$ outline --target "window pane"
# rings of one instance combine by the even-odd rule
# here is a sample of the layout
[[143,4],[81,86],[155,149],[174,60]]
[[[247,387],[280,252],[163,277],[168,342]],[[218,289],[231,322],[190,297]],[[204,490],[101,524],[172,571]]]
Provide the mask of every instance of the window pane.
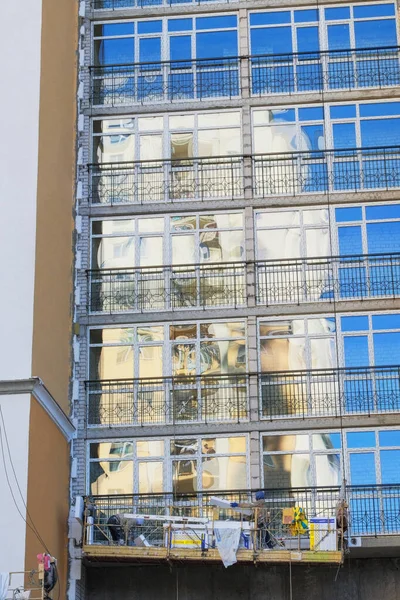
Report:
[[399,361],[400,341],[400,333],[396,333],[377,333],[373,335],[375,366],[398,365]]
[[386,4],[367,4],[360,6],[355,6],[353,10],[355,18],[366,18],[375,17],[390,16],[395,14],[394,3],[388,3]]
[[260,25],[279,24],[290,23],[291,19],[291,15],[289,11],[270,11],[272,12],[254,13],[250,15],[250,25]]
[[159,33],[162,31],[162,21],[160,20],[153,20],[151,21],[139,21],[138,24],[138,33],[142,34]]
[[350,8],[348,7],[341,7],[339,8],[326,8],[325,11],[325,19],[328,20],[341,20],[350,19]]
[[332,127],[333,131],[334,144],[334,148],[340,149],[349,148],[355,148],[357,145],[356,140],[355,123],[342,123],[340,124],[334,123]]
[[316,9],[308,9],[304,10],[295,10],[294,13],[294,19],[295,23],[309,22],[318,21],[319,19],[319,11]]
[[94,495],[103,495],[126,494],[133,493],[133,463],[130,459],[126,461],[98,462],[90,463],[90,493]]
[[202,458],[202,486],[203,490],[222,490],[243,489],[247,488],[246,459],[244,456],[238,456],[234,457],[224,457]]
[[351,207],[349,208],[335,208],[335,218],[336,222],[359,221],[362,219],[362,208]]
[[335,486],[341,484],[341,459],[340,454],[319,454],[315,456],[315,462],[316,484],[318,486]]
[[163,237],[153,237],[141,237],[139,241],[139,262],[141,267],[146,266],[157,266],[163,264]]
[[372,485],[376,484],[375,464],[374,453],[359,453],[361,454],[351,453],[350,456],[350,463],[351,485]]
[[271,55],[280,54],[287,54],[292,53],[292,32],[290,27],[271,27],[267,28],[255,29],[251,31],[251,53],[254,55],[260,55],[267,54]]
[[[297,30],[297,51],[301,53],[304,52],[317,52],[319,49],[319,27],[298,27]],[[312,11],[301,11],[304,12],[314,12]]]
[[120,39],[97,40],[94,45],[95,63],[97,65],[102,65],[125,64],[134,62],[134,38],[122,38]]
[[189,132],[190,133],[172,133],[170,137],[171,137],[171,158],[175,160],[186,160],[193,157],[193,133]]
[[308,435],[294,434],[296,435],[279,435],[263,436],[263,451],[266,452],[286,451],[303,450],[308,450],[309,446],[309,440]]
[[[379,442],[380,446],[400,446],[400,430],[389,430],[387,431],[383,431],[379,432]],[[398,464],[400,465],[400,461]]]
[[137,441],[136,445],[137,455],[139,457],[158,457],[164,455],[164,440],[151,440],[149,441]]
[[[181,31],[188,31],[192,29],[192,19],[190,18],[184,18],[182,19],[168,19],[168,31],[172,32]],[[171,37],[170,41],[173,39]]]
[[328,433],[326,434],[313,434],[313,449],[318,450],[324,448],[330,448],[341,449],[341,433]]
[[372,324],[374,330],[391,329],[400,329],[400,314],[376,314],[372,316]]
[[196,29],[200,30],[205,29],[215,29],[236,27],[237,23],[237,17],[234,15],[228,15],[226,16],[200,17],[196,18]]
[[368,340],[367,336],[354,336],[351,337],[345,336],[344,341],[345,367],[364,367],[369,366]]
[[348,448],[362,448],[375,447],[376,444],[375,439],[375,433],[372,431],[363,431],[361,432],[351,432],[347,433],[347,444]]
[[177,494],[192,493],[197,491],[197,459],[184,459],[182,460],[175,460],[172,462],[173,492]]
[[396,219],[400,218],[400,204],[387,204],[389,205],[367,206],[366,209],[366,216],[367,220],[391,219],[390,218]]
[[139,349],[139,377],[142,378],[161,377],[163,374],[163,346],[141,346]]
[[240,129],[214,129],[212,130],[200,130],[198,133],[199,156],[220,156],[238,154],[240,153],[241,143]]
[[172,36],[169,41],[170,43],[170,60],[189,60],[192,58],[191,47],[191,36]]
[[396,24],[394,19],[389,19],[387,20],[366,21],[354,22],[356,48],[371,48],[397,46]]
[[262,340],[260,344],[260,353],[261,371],[266,372],[307,369],[305,350],[305,338],[294,338],[284,339],[274,339]]
[[357,255],[363,253],[361,230],[361,226],[353,226],[349,227],[341,227],[338,229],[339,247],[340,256]]
[[372,223],[367,224],[368,253],[377,253],[400,252],[400,222],[394,222],[390,223],[386,222],[386,223]]
[[98,380],[107,379],[130,379],[134,377],[134,354],[132,346],[112,346],[100,348],[91,348],[90,353],[90,379]]
[[384,450],[380,452],[381,470],[382,484],[398,484],[399,480],[400,464],[400,450]]
[[312,476],[310,466],[310,455],[305,454],[292,454],[270,455],[265,455],[263,468],[264,474],[264,487],[268,489],[299,487],[312,485]]
[[161,159],[163,155],[162,146],[162,135],[140,135],[140,160],[152,160]]
[[335,25],[328,25],[328,46],[330,50],[335,50],[348,49],[351,47],[350,42],[350,32],[348,24],[339,24]]
[[139,493],[160,493],[164,491],[163,478],[163,462],[150,461],[148,462],[139,462],[138,468],[139,488]]
[[172,264],[175,265],[184,264],[188,264],[197,262],[197,254],[195,246],[195,235],[181,235],[177,236],[172,236]]
[[161,38],[144,38],[140,40],[140,62],[146,63],[147,62],[159,62],[161,59]]
[[342,332],[357,331],[367,331],[369,328],[369,323],[368,316],[350,316],[348,317],[341,317],[341,326]]
[[214,58],[229,57],[234,57],[238,55],[237,44],[237,31],[218,31],[220,32],[197,33],[196,36],[197,58],[200,59]]
[[389,118],[387,119],[372,119],[360,122],[362,146],[365,147],[388,146],[397,145],[400,138],[400,118]]

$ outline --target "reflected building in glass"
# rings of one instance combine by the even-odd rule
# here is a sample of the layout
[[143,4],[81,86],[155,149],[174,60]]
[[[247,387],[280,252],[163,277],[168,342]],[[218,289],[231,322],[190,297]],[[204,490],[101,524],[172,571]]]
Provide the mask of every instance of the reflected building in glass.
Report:
[[[249,0],[195,0],[86,0],[82,49],[78,192],[76,311],[80,325],[74,390],[79,426],[77,455],[82,466],[73,485],[74,493],[105,500],[120,514],[139,506],[159,511],[184,509],[186,516],[200,516],[211,493],[227,498],[264,490],[266,498],[281,497],[284,507],[296,506],[299,490],[313,498],[307,510],[316,517],[335,517],[336,503],[345,499],[351,514],[351,537],[400,534],[400,107],[400,66],[398,8],[393,1],[311,6],[287,0],[271,10]],[[398,544],[391,537],[389,553],[398,553]],[[325,499],[334,493],[335,503],[327,510]]]

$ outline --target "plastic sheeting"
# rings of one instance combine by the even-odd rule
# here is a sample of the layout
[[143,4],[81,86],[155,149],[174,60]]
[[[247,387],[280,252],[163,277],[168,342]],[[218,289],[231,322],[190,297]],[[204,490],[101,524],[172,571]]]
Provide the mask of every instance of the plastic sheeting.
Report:
[[229,567],[237,562],[236,554],[239,544],[241,532],[241,527],[240,523],[231,522],[228,527],[220,528],[215,528],[215,535],[216,545],[223,563],[225,567]]
[[0,572],[0,600],[5,600],[5,599],[7,595],[9,584],[9,573],[4,572]]

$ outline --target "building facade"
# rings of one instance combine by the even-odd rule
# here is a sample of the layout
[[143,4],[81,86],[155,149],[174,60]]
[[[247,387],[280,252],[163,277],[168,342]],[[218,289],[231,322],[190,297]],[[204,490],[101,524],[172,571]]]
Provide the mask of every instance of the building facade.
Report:
[[[361,559],[399,555],[400,525],[400,79],[398,6],[393,2],[325,2],[254,0],[192,2],[157,0],[85,0],[80,5],[75,313],[73,404],[78,429],[72,448],[77,467],[72,482],[73,495],[87,497],[83,550],[73,549],[73,557],[84,562],[81,580],[73,581],[74,594],[84,597],[159,597],[161,586],[166,598],[195,597],[202,579],[209,597],[239,598],[244,588],[256,591],[269,586],[268,571],[251,572],[253,562],[278,564],[276,598],[286,597],[288,565],[297,562],[296,581],[308,590],[301,565],[320,561],[309,598],[317,598],[329,565],[340,565],[349,550],[367,579],[385,573],[389,599],[400,586],[387,573],[389,561],[367,569]],[[272,546],[256,531],[249,546],[239,548],[232,586],[217,565],[212,532],[205,543],[204,526],[180,548],[169,517],[236,519],[232,510],[216,516],[211,497],[249,503],[263,489]],[[323,518],[333,546],[318,548],[309,536],[291,536],[282,519],[282,510],[301,506],[313,528]],[[348,506],[349,524],[344,544],[338,533],[337,508],[342,501]],[[175,565],[172,575],[162,566],[141,568],[145,562]],[[131,516],[150,515],[150,526]],[[131,571],[108,564],[123,561]]]

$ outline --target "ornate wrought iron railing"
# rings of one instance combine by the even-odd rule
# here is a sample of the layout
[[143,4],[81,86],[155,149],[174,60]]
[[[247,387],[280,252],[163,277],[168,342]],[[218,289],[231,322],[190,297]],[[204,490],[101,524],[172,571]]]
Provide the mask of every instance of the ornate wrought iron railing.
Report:
[[[400,85],[400,47],[349,49],[302,53],[217,58],[211,59],[181,60],[96,66],[89,67],[90,87],[90,103],[95,106],[113,106],[154,103],[186,102],[192,100],[207,100],[211,98],[235,98],[240,96],[242,87],[249,88],[252,95],[261,96],[276,94],[292,95],[296,93],[392,87]],[[242,73],[248,73],[241,82],[240,64],[245,67]]]
[[400,84],[400,56],[399,47],[349,49],[275,55],[254,56],[249,57],[251,77],[251,88],[253,95],[280,94],[278,93],[291,94],[305,92],[316,92],[334,90],[349,90],[363,88],[379,88],[391,86],[396,86]]
[[[203,157],[180,160],[161,160],[95,164],[88,165],[89,181],[88,195],[90,203],[111,205],[133,203],[143,204],[170,203],[192,200],[199,201],[243,198],[245,183],[256,197],[283,196],[297,196],[317,193],[354,192],[370,190],[390,190],[400,187],[400,146],[385,147],[308,151],[246,156]],[[244,168],[247,162],[249,182],[245,182]]]
[[253,189],[254,195],[260,197],[281,195],[288,196],[294,196],[313,193],[326,193],[350,191],[361,191],[374,189],[381,190],[389,190],[400,186],[400,146],[385,147],[320,150],[270,155],[253,155]]
[[[331,535],[330,550],[336,551],[338,546],[336,534],[336,510],[339,500],[339,488],[319,488],[266,489],[263,507],[268,510],[268,518],[253,508],[247,508],[244,516],[229,506],[216,508],[213,504],[212,497],[237,503],[253,504],[255,500],[255,492],[244,490],[201,492],[186,494],[169,493],[102,496],[93,496],[86,499],[86,530],[85,543],[92,544],[134,546],[139,535],[143,535],[150,546],[157,547],[174,546],[173,540],[167,535],[168,521],[177,522],[186,521],[184,528],[190,541],[198,540],[190,546],[202,552],[215,547],[214,528],[223,521],[245,521],[239,549],[254,549],[261,551],[300,549],[310,550],[309,527],[301,538],[291,530],[290,523],[283,521],[283,510],[301,506],[304,512],[304,517],[310,521],[314,517],[331,518],[330,524],[326,523],[326,535]],[[197,527],[191,523],[198,519]],[[203,536],[204,543],[200,544]],[[312,547],[315,551],[320,548]]]
[[224,58],[170,61],[162,62],[101,66],[90,66],[90,101],[92,105],[118,106],[125,105],[167,102],[185,102],[189,100],[207,100],[211,98],[232,98],[239,97],[241,93],[240,84],[240,57],[225,57]]
[[[309,526],[313,518],[334,518],[336,522],[330,526],[330,534],[343,524],[338,508],[340,501],[344,499],[348,506],[348,528],[343,537],[348,539],[354,536],[378,537],[400,533],[400,483],[391,485],[347,486],[342,489],[338,487],[323,487],[264,489],[264,502],[262,506],[268,510],[269,518],[264,520],[263,533],[254,544],[261,550],[281,550],[287,548],[297,548],[298,538],[293,538],[289,527],[283,523],[282,515],[285,508],[302,507]],[[255,490],[235,490],[200,492],[188,494],[167,493],[151,494],[135,494],[100,496],[89,496],[86,500],[86,514],[90,516],[86,523],[86,544],[121,545],[134,545],[134,539],[142,533],[153,546],[164,546],[166,538],[163,517],[180,517],[184,520],[193,517],[211,521],[220,520],[239,520],[244,519],[238,512],[229,508],[217,508],[209,501],[214,497],[238,503],[255,503]],[[140,520],[132,520],[121,536],[122,541],[116,542],[111,533],[111,528],[116,527],[114,519],[108,524],[110,517],[123,514],[160,516],[160,521],[153,519],[146,524]],[[246,522],[255,519],[254,510],[250,509],[244,518]],[[305,531],[304,540],[308,539],[309,531]],[[267,544],[271,540],[284,543]],[[131,526],[139,529],[130,532]],[[199,544],[199,550],[207,549]],[[269,538],[264,534],[268,528]],[[308,548],[305,542],[301,549]],[[190,522],[186,525],[190,530]]]
[[107,380],[86,382],[87,398],[87,426],[156,425],[183,423],[239,422],[248,420],[248,376],[244,374],[216,375],[200,375],[134,379],[130,380]]
[[400,297],[400,253],[351,256],[322,257],[264,261],[257,261],[256,266],[256,279],[257,301],[258,305],[291,304],[299,304],[312,302],[391,297]]
[[244,193],[243,172],[243,156],[224,156],[216,157],[193,158],[184,160],[165,160],[143,161],[89,165],[89,198],[92,204],[123,204],[128,203],[149,204],[159,202],[174,202],[191,200],[232,199],[242,197]]
[[259,406],[261,418],[273,420],[279,418],[303,418],[330,416],[367,415],[400,411],[400,366],[375,366],[360,367],[286,371],[262,373],[258,374],[259,386]]
[[385,298],[396,298],[400,296],[400,253],[339,257],[325,257],[249,262],[212,263],[189,265],[88,270],[88,309],[90,313],[142,312],[191,309],[233,308],[245,306],[247,302],[247,271],[255,272],[257,304],[263,306],[286,304],[301,304],[311,302],[330,302],[342,300]]
[[140,312],[166,310],[179,310],[190,308],[238,307],[246,305],[246,264],[241,262],[223,263],[134,268],[128,269],[108,269],[88,271],[89,311],[113,313],[123,311],[131,311]]
[[173,7],[179,6],[183,4],[194,4],[198,5],[203,4],[207,5],[211,2],[235,3],[239,0],[91,0],[90,5],[93,10],[115,10],[133,8],[139,8],[148,9],[159,6],[166,7],[166,6]]

